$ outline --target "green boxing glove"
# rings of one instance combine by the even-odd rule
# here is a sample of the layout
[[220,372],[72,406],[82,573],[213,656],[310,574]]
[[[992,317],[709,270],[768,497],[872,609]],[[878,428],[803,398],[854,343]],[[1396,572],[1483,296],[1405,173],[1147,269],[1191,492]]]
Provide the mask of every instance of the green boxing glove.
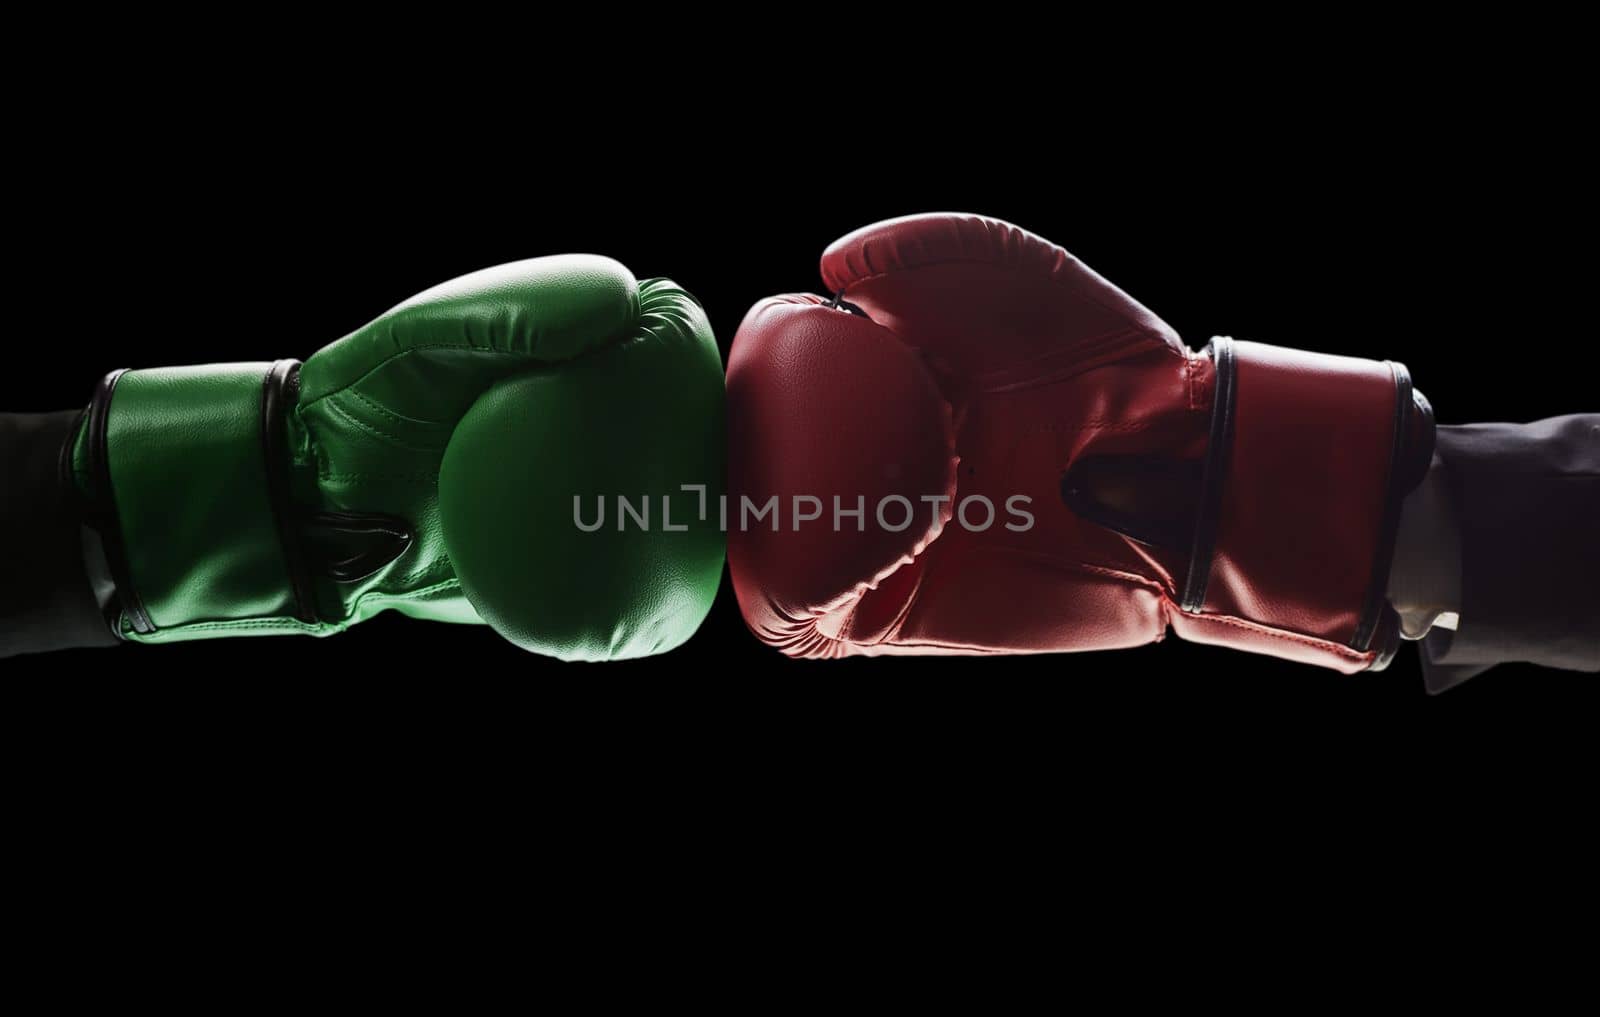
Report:
[[568,660],[622,659],[663,652],[683,643],[705,618],[719,582],[725,548],[716,513],[724,477],[724,372],[704,311],[688,294],[664,278],[637,282],[624,266],[599,256],[569,255],[528,260],[475,272],[422,293],[305,360],[114,372],[102,381],[71,446],[71,471],[104,554],[107,616],[120,636],[140,643],[264,633],[333,634],[388,608],[416,618],[490,625],[520,647]]

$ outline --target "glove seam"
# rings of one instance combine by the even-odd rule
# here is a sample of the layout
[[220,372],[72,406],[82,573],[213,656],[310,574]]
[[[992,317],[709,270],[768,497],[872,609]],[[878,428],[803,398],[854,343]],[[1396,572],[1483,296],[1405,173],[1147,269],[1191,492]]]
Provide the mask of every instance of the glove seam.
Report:
[[438,452],[437,448],[413,445],[404,440],[358,418],[335,402],[328,403],[330,409],[346,421],[376,437],[385,439],[393,445],[406,451],[428,454]]
[[1127,570],[1068,558],[1061,558],[995,543],[985,543],[980,546],[987,553],[1002,554],[1065,569],[1079,570],[1125,582],[1152,590],[1165,599],[1171,596],[1171,591],[1161,582]]
[[229,621],[194,623],[165,627],[158,631],[160,635],[167,636],[182,632],[223,630],[241,628],[291,628],[311,632],[342,628],[344,623],[309,623],[291,619],[238,619]]
[[[882,638],[870,644],[851,644],[856,645],[880,645],[886,643],[897,644],[899,635],[926,588],[928,575],[933,565],[932,559],[923,559],[921,572],[916,581],[916,587],[896,615]],[[868,592],[876,589],[886,580],[907,566],[916,564],[920,555],[912,554],[908,560],[899,564],[873,586],[857,595],[840,631],[848,631]],[[924,555],[932,544],[931,539],[922,551]]]
[[[452,579],[441,581],[440,585],[449,582],[459,582],[458,578],[453,576],[453,565],[447,556],[441,555],[439,559],[426,567],[398,578],[397,582],[408,582],[428,576],[432,574],[449,570],[452,574]],[[419,592],[423,593],[432,592],[433,588],[429,587]],[[363,594],[359,599],[363,599],[367,595]]]
[[1159,582],[1136,574],[1113,568],[1084,562],[1063,562],[1068,567],[1126,582],[1156,591],[1164,600],[1168,597],[1168,591],[1164,585]]
[[[955,265],[978,265],[1000,268],[1008,266],[991,260],[981,259],[948,259],[939,261],[926,262],[911,266],[903,266],[852,279],[837,289],[841,297],[853,286],[899,273],[917,271],[922,269]],[[1107,312],[1122,318],[1126,311],[1108,305],[1061,279],[1052,272],[1040,277],[1053,286],[1061,287],[1074,296],[1079,297]],[[1144,328],[1135,327],[1132,331],[1154,343],[1172,355],[1186,359],[1186,345],[1174,334],[1175,345],[1163,336]],[[1071,259],[1070,254],[1058,248],[1059,253]],[[1143,307],[1129,297],[1130,302],[1143,309]],[[1144,309],[1147,314],[1155,315]]]
[[[459,577],[453,575],[450,578],[416,590],[397,593],[380,590],[370,590],[358,596],[352,603],[353,608],[370,599],[407,600],[427,596],[460,585]],[[413,574],[401,577],[400,581],[408,581],[422,577],[438,569],[438,564]],[[448,558],[439,563],[449,565]]]
[[160,634],[169,636],[181,632],[229,630],[243,628],[290,628],[308,632],[341,632],[351,624],[350,619],[357,613],[355,609],[368,600],[387,601],[404,601],[413,600],[446,590],[460,587],[459,578],[453,578],[419,590],[402,593],[375,591],[360,596],[352,604],[351,609],[343,620],[337,622],[307,623],[292,619],[240,619],[225,621],[194,623],[164,628]]
[[446,343],[435,343],[408,347],[386,357],[354,379],[332,390],[302,404],[297,408],[302,411],[316,405],[361,383],[374,373],[390,364],[414,353],[441,349],[459,352],[503,356],[540,363],[539,359],[529,352],[485,347],[477,347]]
[[373,399],[363,394],[357,389],[351,388],[348,394],[376,412],[398,424],[405,425],[417,425],[438,428],[444,428],[450,425],[436,421],[425,420],[405,416],[397,413],[384,406]]
[[[1146,334],[1137,329],[1124,329],[1079,340],[1069,349],[1052,349],[1005,367],[974,375],[972,385],[983,394],[1007,394],[1062,383],[1080,376],[1150,354],[1151,350],[1143,345],[1135,349],[1119,348],[1118,340],[1137,339]],[[1071,362],[1041,374],[1036,373],[1019,381],[1007,381],[1011,377],[1031,371],[1036,372],[1050,364],[1065,359]]]
[[1265,636],[1297,643],[1333,653],[1352,662],[1365,661],[1373,655],[1369,652],[1358,651],[1346,645],[1310,636],[1285,631],[1233,616],[1183,611],[1179,613],[1188,618],[1204,621],[1214,621],[1240,628]]

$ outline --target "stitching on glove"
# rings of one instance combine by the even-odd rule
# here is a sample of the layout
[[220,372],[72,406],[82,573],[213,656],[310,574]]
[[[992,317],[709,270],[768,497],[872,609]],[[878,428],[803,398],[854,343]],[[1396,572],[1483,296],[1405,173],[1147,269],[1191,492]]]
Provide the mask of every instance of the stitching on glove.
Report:
[[431,453],[438,452],[437,448],[418,446],[405,442],[400,438],[363,421],[351,414],[336,402],[329,402],[328,407],[351,424],[376,436],[386,439],[393,444],[408,451],[423,453]]
[[[848,282],[839,292],[841,296],[853,286],[899,273],[915,271],[926,268],[966,264],[1003,268],[1007,264],[986,259],[952,259],[943,261],[920,263],[914,266],[904,266],[859,277]],[[1051,272],[1043,277],[1048,282],[1056,286],[1064,287],[1070,295],[1091,303],[1118,317],[1122,317],[1124,310],[1104,303]],[[1146,329],[1134,327],[1131,331],[1146,338],[1172,355],[1187,359],[1184,351],[1171,345],[1164,336]],[[1087,271],[1093,271],[1081,262],[1076,262]]]
[[1104,432],[1118,432],[1125,433],[1146,430],[1155,425],[1157,421],[1149,420],[1127,423],[1115,423],[1102,420],[1091,420],[1079,425],[1067,427],[1061,427],[1054,423],[1044,425],[1039,429],[1048,432],[1073,431],[1085,431],[1092,430]]
[[1230,616],[1184,612],[1186,618],[1208,622],[1218,622],[1247,630],[1266,636],[1298,643],[1333,653],[1352,662],[1368,660],[1372,654],[1353,650],[1346,646],[1314,637],[1290,633],[1246,620]]
[[[395,593],[373,590],[363,594],[358,598],[357,603],[371,598],[382,599],[403,600],[426,596],[460,585],[460,580],[452,574],[451,578],[417,590],[400,593]],[[399,581],[407,581],[422,577],[432,572],[440,571],[445,567],[454,567],[447,556],[441,556],[437,562],[410,575],[400,577]]]
[[[1148,355],[1151,351],[1146,348],[1119,349],[1117,340],[1144,338],[1147,334],[1137,328],[1123,328],[1078,341],[1070,356],[1065,348],[1053,348],[1021,361],[974,376],[972,382],[980,391],[990,394],[1004,394],[1058,383],[1098,370]],[[1033,372],[1017,381],[1017,375]],[[1050,369],[1051,364],[1061,365]]]
[[1101,576],[1127,582],[1152,590],[1164,598],[1168,595],[1165,587],[1158,582],[1136,574],[1083,562],[1056,562],[1056,563]]
[[1003,554],[1053,567],[1077,570],[1125,582],[1151,590],[1164,598],[1170,595],[1170,591],[1160,582],[1138,574],[1114,568],[1071,559],[1066,559],[999,544],[986,544],[981,547],[985,554]]
[[453,574],[453,564],[446,555],[441,555],[439,559],[424,568],[398,578],[397,582],[405,583],[425,577],[438,572],[449,571]]
[[463,346],[457,344],[440,343],[413,346],[389,355],[358,377],[337,388],[299,406],[298,409],[302,411],[346,390],[351,387],[360,383],[372,374],[386,366],[408,355],[429,350],[444,349],[467,353],[485,354],[502,356],[539,363],[544,362],[527,352],[485,347]]
[[383,406],[372,399],[362,394],[359,390],[353,388],[347,393],[378,413],[401,425],[416,425],[437,428],[449,426],[443,422],[409,417],[399,414]]
[[159,629],[158,632],[228,630],[240,628],[287,628],[310,632],[315,632],[330,628],[337,629],[337,625],[322,625],[306,623],[291,619],[279,619],[261,620],[243,619],[224,622],[194,623]]

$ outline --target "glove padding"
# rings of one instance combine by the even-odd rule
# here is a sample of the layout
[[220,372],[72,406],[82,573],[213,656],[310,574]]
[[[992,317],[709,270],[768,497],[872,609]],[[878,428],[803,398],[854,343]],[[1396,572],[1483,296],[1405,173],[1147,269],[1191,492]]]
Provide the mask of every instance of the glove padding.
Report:
[[[1169,625],[1183,636],[1352,671],[1384,664],[1396,641],[1394,618],[1382,597],[1399,500],[1426,466],[1432,419],[1400,366],[1216,339],[1203,355],[1189,351],[1166,324],[1062,249],[1015,226],[982,217],[940,214],[893,220],[858,230],[827,248],[821,270],[835,298],[781,297],[756,305],[738,330],[729,359],[730,495],[759,505],[775,496],[786,513],[779,531],[730,525],[728,558],[741,608],[753,633],[792,655],[1051,652],[1126,647],[1160,639]],[[882,520],[874,509],[887,491],[920,506],[915,525],[900,531],[898,505]],[[789,509],[796,498],[828,508],[820,520],[804,521]],[[833,516],[834,499],[848,509],[865,500],[863,519]]]
[[[569,254],[502,265],[453,280],[410,299],[305,361],[116,372],[102,386],[74,446],[73,468],[118,583],[112,622],[123,637],[144,642],[278,631],[328,635],[390,608],[415,617],[458,622],[486,621],[520,646],[567,659],[611,659],[665,651],[687,639],[708,611],[722,568],[722,538],[695,484],[716,504],[722,470],[723,412],[720,358],[706,318],[693,299],[666,279],[638,282],[612,259]],[[616,499],[671,498],[672,528],[577,527],[602,493],[613,513]]]

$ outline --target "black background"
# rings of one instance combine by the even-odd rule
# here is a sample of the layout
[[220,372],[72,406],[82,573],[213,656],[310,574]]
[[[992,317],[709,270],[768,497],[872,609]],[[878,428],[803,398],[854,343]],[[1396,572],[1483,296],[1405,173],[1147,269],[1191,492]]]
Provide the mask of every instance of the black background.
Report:
[[[586,999],[621,992],[907,1000],[920,990],[994,1003],[1032,989],[1070,1000],[1101,986],[1128,993],[1363,993],[1367,971],[1423,978],[1429,995],[1511,981],[1519,999],[1588,963],[1580,916],[1593,915],[1596,678],[1509,666],[1429,699],[1408,648],[1386,673],[1351,677],[1178,641],[1112,654],[790,663],[746,634],[725,583],[713,616],[689,645],[657,661],[564,667],[512,649],[491,632],[381,617],[328,640],[265,637],[0,660],[0,776],[15,968],[46,973],[51,992],[316,994],[443,991],[454,1005],[504,971],[537,1000],[575,981]],[[815,288],[819,251],[842,232],[896,213],[955,208],[1007,218],[1069,248],[1200,345],[1211,333],[1406,362],[1443,421],[1522,420],[1596,408],[1591,34],[1555,15],[1369,10],[1134,12],[1135,26],[1097,25],[1111,7],[1040,9],[1046,24],[986,24],[993,10],[896,9],[874,33],[864,9],[813,8],[761,26],[764,10],[598,9],[510,17],[427,9],[345,20],[324,12],[63,11],[67,26],[18,21],[5,114],[6,319],[0,338],[0,412],[80,407],[108,368],[306,355],[417,290],[476,267],[563,250],[605,252],[642,274],[668,273],[705,301],[724,349],[747,306],[769,292]]]
[[[397,126],[301,137],[292,126],[117,121],[37,147],[10,240],[27,254],[10,278],[15,307],[0,406],[12,411],[79,407],[106,369],[307,355],[417,290],[500,261],[574,250],[608,254],[643,276],[669,275],[704,301],[724,352],[749,304],[771,292],[816,290],[819,252],[840,233],[885,217],[925,210],[975,211],[1009,220],[1064,245],[1201,346],[1213,334],[1405,362],[1444,422],[1529,419],[1597,408],[1590,298],[1586,184],[1573,144],[1538,118],[1509,117],[1484,125],[1397,110],[1377,119],[1332,112],[1298,130],[1277,121],[1077,141],[1038,121],[979,130],[933,118],[898,131],[835,125],[820,116],[719,134],[682,122],[615,139],[507,136],[503,149],[414,136]],[[1407,777],[1426,785],[1443,771],[1539,745],[1554,723],[1598,714],[1595,677],[1507,665],[1440,698],[1425,697],[1412,646],[1385,673],[1353,676],[1176,641],[1120,653],[950,660],[934,658],[791,662],[747,634],[726,581],[710,618],[689,644],[665,658],[600,666],[564,665],[517,651],[486,628],[433,625],[386,615],[331,639],[259,638],[70,652],[0,661],[14,724],[91,733],[145,756],[170,750],[187,760],[257,755],[263,775],[305,758],[336,767],[358,798],[362,771],[541,773],[558,783],[612,767],[648,784],[687,759],[702,780],[761,797],[774,787],[803,788],[820,771],[858,772],[888,800],[900,781],[979,780],[999,794],[1018,775],[1072,776],[1081,790],[1145,766],[1183,787],[1196,760],[1238,759],[1240,780],[1274,780],[1278,760],[1308,751],[1335,769],[1367,764],[1387,746],[1417,747],[1428,765]]]

